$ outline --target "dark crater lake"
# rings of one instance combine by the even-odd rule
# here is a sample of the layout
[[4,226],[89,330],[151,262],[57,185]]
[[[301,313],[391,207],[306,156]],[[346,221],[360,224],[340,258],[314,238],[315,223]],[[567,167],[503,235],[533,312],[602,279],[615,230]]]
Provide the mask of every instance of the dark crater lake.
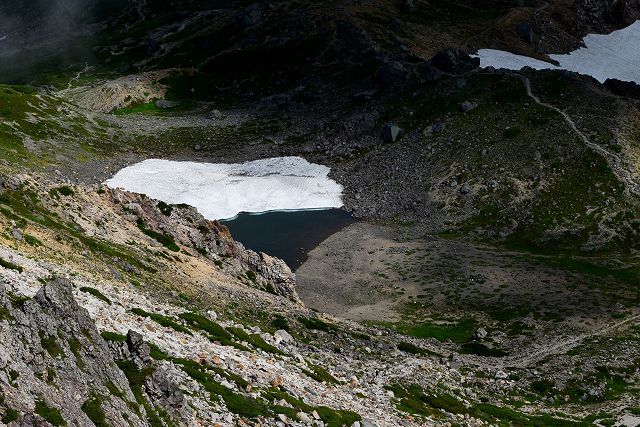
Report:
[[327,238],[348,225],[357,221],[349,213],[341,209],[327,209],[325,210],[275,211],[257,214],[243,213],[230,220],[220,221],[229,228],[234,239],[250,249],[283,259],[294,272],[307,259],[307,253]]

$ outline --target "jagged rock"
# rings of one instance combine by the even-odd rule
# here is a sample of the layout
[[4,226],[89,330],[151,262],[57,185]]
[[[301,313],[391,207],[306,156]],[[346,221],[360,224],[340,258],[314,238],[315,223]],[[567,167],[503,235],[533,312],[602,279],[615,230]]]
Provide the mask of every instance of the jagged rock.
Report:
[[389,142],[396,142],[396,140],[398,136],[401,129],[397,126],[393,125],[387,125],[383,128],[382,133],[382,137],[384,141]]
[[471,189],[468,183],[464,183],[461,187],[460,189],[460,193],[464,195],[470,193]]
[[4,284],[0,283],[0,307],[4,314],[0,318],[0,364],[11,367],[14,378],[11,385],[21,393],[6,393],[0,407],[16,409],[21,415],[17,423],[26,426],[50,425],[34,414],[33,402],[37,399],[45,402],[47,406],[57,409],[68,425],[91,425],[81,407],[93,392],[104,396],[102,404],[109,425],[123,427],[129,424],[121,415],[128,412],[130,425],[142,427],[147,425],[137,414],[131,413],[123,400],[112,396],[107,387],[107,383],[111,383],[121,391],[126,400],[135,401],[127,380],[114,363],[107,345],[98,332],[94,323],[85,309],[80,307],[74,299],[71,284],[64,279],[56,279],[46,283],[32,299],[28,299],[19,306],[14,305],[12,298],[6,290]]
[[431,59],[432,64],[439,69],[450,74],[462,74],[477,68],[480,66],[480,58],[473,58],[463,51],[455,48],[448,48],[440,51]]
[[150,353],[151,350],[148,344],[145,343],[142,335],[134,331],[130,330],[127,334],[127,338],[126,342],[128,347],[129,352],[135,361],[139,366],[143,366],[148,363],[152,360]]
[[247,250],[241,255],[242,259],[250,269],[259,275],[264,281],[254,283],[264,289],[299,303],[300,300],[295,290],[295,275],[284,261],[270,256],[264,253],[258,253]]
[[163,365],[155,369],[150,379],[147,383],[147,393],[159,404],[164,407],[168,407],[172,408],[174,413],[179,413],[181,419],[191,419],[190,415],[192,411],[184,394],[178,385],[171,378],[172,370],[177,369],[174,367]]

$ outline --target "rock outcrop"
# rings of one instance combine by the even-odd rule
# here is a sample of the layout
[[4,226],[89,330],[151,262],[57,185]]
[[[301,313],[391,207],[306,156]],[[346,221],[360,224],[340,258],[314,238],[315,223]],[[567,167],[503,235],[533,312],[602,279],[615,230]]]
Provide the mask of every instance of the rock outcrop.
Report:
[[71,285],[68,281],[56,279],[46,283],[33,299],[25,299],[11,295],[0,282],[0,345],[0,386],[4,398],[0,406],[3,414],[15,414],[10,425],[47,425],[45,421],[57,420],[68,425],[92,426],[92,421],[87,413],[87,402],[99,401],[103,420],[113,426],[142,426],[147,425],[136,412],[129,409],[129,402],[134,402],[135,398],[123,373],[116,365],[106,344],[86,310],[78,305],[73,297]]

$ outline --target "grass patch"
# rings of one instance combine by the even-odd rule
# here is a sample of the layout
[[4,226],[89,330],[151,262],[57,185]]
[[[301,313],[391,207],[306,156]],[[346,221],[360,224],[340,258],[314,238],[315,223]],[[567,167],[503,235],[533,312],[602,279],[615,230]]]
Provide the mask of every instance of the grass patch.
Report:
[[186,312],[179,315],[179,317],[192,327],[205,332],[208,334],[211,341],[218,341],[222,343],[227,343],[232,339],[232,335],[220,325],[201,315],[190,312]]
[[149,318],[162,326],[170,328],[176,331],[185,333],[192,336],[192,332],[186,327],[178,323],[173,319],[167,316],[162,315],[148,312],[140,308],[132,308],[131,312],[140,316]]
[[82,410],[92,422],[95,427],[109,427],[109,425],[106,421],[105,413],[101,406],[103,399],[99,396],[91,396],[88,400],[84,402],[81,408]]
[[76,193],[70,188],[71,187],[66,186],[63,186],[59,187],[53,188],[49,190],[49,195],[54,198],[57,198],[61,196],[67,197],[72,196]]
[[174,252],[180,252],[180,247],[176,243],[173,237],[167,234],[160,233],[150,229],[146,228],[145,224],[143,220],[139,218],[137,222],[138,228],[146,235],[157,241],[161,244],[166,248]]
[[267,416],[271,412],[266,404],[254,398],[245,396],[234,392],[216,382],[207,372],[207,367],[200,365],[195,362],[176,358],[175,362],[180,365],[187,375],[202,385],[205,390],[210,393],[212,400],[219,396],[223,400],[229,411],[244,417],[253,418],[260,416]]
[[3,424],[8,424],[11,422],[16,421],[19,419],[19,415],[18,411],[14,409],[9,408],[4,411],[4,413],[0,419],[1,420]]
[[461,347],[461,353],[466,354],[472,354],[485,357],[503,357],[509,354],[503,350],[489,347],[481,343],[472,342],[470,343],[464,343]]
[[396,329],[403,334],[420,338],[434,338],[442,342],[448,340],[457,343],[462,343],[470,341],[476,328],[476,321],[471,319],[466,319],[455,323],[437,324],[432,322],[428,322],[421,325],[397,325]]
[[399,384],[392,384],[386,387],[389,390],[393,391],[394,395],[397,400],[396,404],[399,410],[421,416],[431,416],[436,415],[441,411],[446,411],[450,413],[457,414],[467,413],[467,409],[462,402],[452,396],[444,394],[437,395],[433,395],[425,393],[420,386],[416,385],[403,386]]
[[17,271],[21,274],[23,272],[23,268],[13,263],[0,258],[0,266],[4,268]]
[[310,319],[312,318],[299,317],[298,319],[300,323],[302,323],[307,329],[312,330],[317,330],[326,332],[337,331],[337,328],[333,325],[329,324],[325,322],[320,319]]
[[290,326],[288,322],[284,317],[280,315],[276,315],[272,321],[271,322],[271,326],[278,330],[281,330],[290,331]]
[[397,348],[404,352],[416,355],[438,355],[431,351],[417,346],[409,342],[403,342],[398,343]]
[[35,404],[35,413],[39,415],[53,426],[66,426],[67,424],[63,417],[58,409],[48,406],[44,400],[37,400]]
[[56,336],[54,335],[47,337],[46,338],[41,331],[40,336],[41,346],[46,350],[49,355],[53,358],[63,355],[62,349],[58,344]]
[[31,246],[38,247],[43,245],[43,244],[40,240],[33,236],[28,234],[24,234],[23,237],[25,242]]
[[319,382],[323,382],[329,384],[339,384],[340,382],[326,370],[320,366],[314,364],[308,363],[308,366],[312,369],[311,371],[303,370],[304,373],[315,380]]
[[87,293],[104,302],[108,304],[109,305],[113,304],[112,303],[108,297],[107,297],[98,290],[94,288],[90,287],[82,287],[81,286],[80,291]]
[[157,207],[163,215],[167,216],[167,217],[171,216],[172,210],[173,212],[173,207],[170,205],[162,201],[158,201]]
[[100,334],[105,341],[120,342],[126,342],[127,338],[126,336],[115,332],[108,331],[104,331],[100,333]]
[[239,339],[248,343],[254,347],[261,349],[269,353],[283,355],[284,353],[280,350],[272,345],[268,343],[258,334],[249,334],[243,330],[238,328],[233,327],[228,329],[229,331]]

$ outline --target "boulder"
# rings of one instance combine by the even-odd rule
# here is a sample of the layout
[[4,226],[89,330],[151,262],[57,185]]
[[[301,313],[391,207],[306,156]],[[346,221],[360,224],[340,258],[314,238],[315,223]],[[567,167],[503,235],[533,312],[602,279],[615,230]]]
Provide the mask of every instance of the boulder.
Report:
[[275,336],[279,341],[289,343],[294,341],[294,338],[287,331],[283,330],[278,330],[274,333],[274,338]]
[[427,81],[435,81],[439,80],[443,77],[444,73],[440,69],[433,65],[432,61],[425,61],[416,67],[416,73],[418,77],[423,79]]
[[481,340],[487,337],[488,336],[488,332],[484,328],[480,327],[475,331],[474,336],[477,339]]
[[462,111],[466,113],[471,111],[477,108],[479,104],[466,101],[462,103],[461,107]]
[[615,79],[608,79],[604,82],[604,86],[611,92],[617,95],[630,98],[640,99],[640,85],[634,82],[628,82]]
[[396,142],[398,136],[401,129],[397,126],[393,125],[390,124],[385,126],[382,131],[382,137],[384,141],[389,142]]
[[17,228],[14,228],[12,234],[14,239],[18,241],[23,241],[24,239],[23,234],[21,230]]
[[444,72],[451,74],[462,74],[480,67],[480,58],[473,58],[461,49],[451,48],[440,50],[431,60],[433,65]]

